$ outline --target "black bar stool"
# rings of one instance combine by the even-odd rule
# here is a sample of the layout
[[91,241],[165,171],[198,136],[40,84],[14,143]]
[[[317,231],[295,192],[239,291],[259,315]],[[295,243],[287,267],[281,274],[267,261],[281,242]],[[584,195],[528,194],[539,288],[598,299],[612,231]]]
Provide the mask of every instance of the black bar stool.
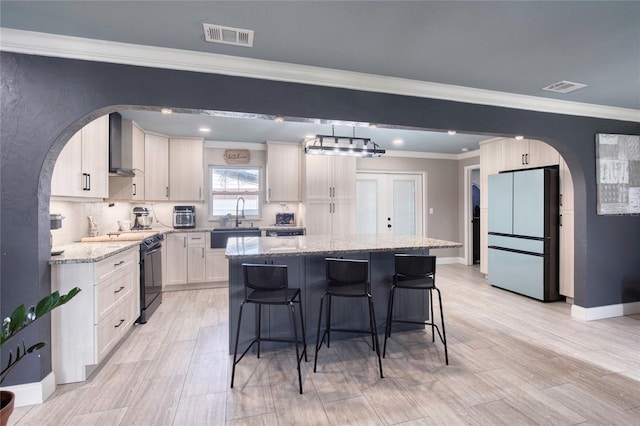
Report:
[[[441,294],[435,283],[436,265],[436,256],[395,254],[395,271],[389,297],[383,354],[384,358],[386,354],[386,350],[387,338],[391,336],[391,327],[393,322],[430,325],[432,329],[432,341],[435,342],[435,331],[437,331],[440,339],[444,345],[446,363],[448,366],[448,355]],[[397,319],[393,319],[393,307],[395,292],[396,289],[411,289],[425,291],[429,291],[430,307],[430,321],[413,321]],[[432,295],[433,290],[437,291],[439,302],[442,333],[435,323],[434,316],[433,298]]]
[[[260,358],[260,341],[271,341],[295,343],[300,395],[303,393],[300,364],[302,357],[307,361],[307,347],[305,334],[304,317],[301,304],[300,290],[296,288],[288,288],[288,270],[286,265],[252,264],[242,264],[244,279],[245,298],[240,307],[236,335],[231,382],[231,389],[233,386],[236,366],[245,355],[255,342],[257,345],[257,357]],[[293,339],[261,338],[261,311],[262,305],[289,305]],[[241,325],[243,308],[246,303],[251,303],[257,305],[256,337],[248,346],[238,359],[237,356]],[[295,303],[299,305],[302,336],[302,341],[299,341],[295,313]],[[299,343],[303,343],[303,350],[300,354]]]
[[[372,346],[377,354],[380,373],[380,377],[384,378],[382,368],[375,316],[372,300],[370,284],[368,277],[368,269],[369,265],[367,260],[358,260],[326,258],[326,273],[327,289],[321,298],[317,332],[314,366],[314,373],[316,371],[318,352],[326,335],[327,339],[327,347],[329,347],[331,330],[338,331],[370,334],[372,338]],[[370,330],[362,330],[331,328],[331,303],[332,297],[364,297],[368,298]],[[326,311],[326,329],[320,338],[323,305],[325,296],[328,296]]]

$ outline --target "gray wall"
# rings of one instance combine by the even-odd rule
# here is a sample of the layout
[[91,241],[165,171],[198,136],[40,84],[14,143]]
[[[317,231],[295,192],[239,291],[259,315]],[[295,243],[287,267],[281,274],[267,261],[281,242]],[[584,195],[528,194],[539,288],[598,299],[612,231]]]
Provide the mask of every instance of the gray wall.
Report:
[[[640,134],[640,123],[561,115],[369,92],[208,74],[7,53],[1,52],[0,167],[1,201],[0,205],[1,307],[3,315],[20,303],[32,304],[50,291],[48,208],[51,176],[56,158],[66,141],[78,130],[92,119],[123,106],[171,106],[175,111],[218,110],[382,123],[430,129],[455,129],[459,131],[500,136],[523,135],[528,138],[543,140],[556,148],[568,163],[574,180],[575,200],[575,277],[576,281],[575,304],[590,307],[640,300],[640,251],[636,248],[640,235],[639,217],[596,216],[594,137],[596,133]],[[39,381],[51,371],[51,356],[48,348],[21,364],[6,381],[6,385]],[[25,330],[22,336],[28,343],[37,339],[49,340],[51,323],[46,319]]]

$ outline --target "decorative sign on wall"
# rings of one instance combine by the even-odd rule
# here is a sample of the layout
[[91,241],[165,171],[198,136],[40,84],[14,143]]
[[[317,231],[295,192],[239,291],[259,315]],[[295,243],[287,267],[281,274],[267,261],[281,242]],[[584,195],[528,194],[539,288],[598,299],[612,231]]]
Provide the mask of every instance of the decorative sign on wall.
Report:
[[237,150],[225,150],[224,157],[227,164],[248,164],[250,161],[250,154],[249,150],[245,149],[239,149]]
[[640,135],[596,134],[597,215],[604,215],[640,214]]

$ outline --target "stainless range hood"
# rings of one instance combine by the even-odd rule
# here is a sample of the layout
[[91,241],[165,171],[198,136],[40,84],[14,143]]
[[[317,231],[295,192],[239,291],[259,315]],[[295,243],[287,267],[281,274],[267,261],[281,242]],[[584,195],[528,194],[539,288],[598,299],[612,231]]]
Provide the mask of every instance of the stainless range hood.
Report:
[[122,115],[116,112],[109,115],[109,172],[118,176],[127,177],[134,177],[135,173],[132,167],[130,156],[129,156],[129,164],[125,164],[125,153],[123,140],[122,121]]

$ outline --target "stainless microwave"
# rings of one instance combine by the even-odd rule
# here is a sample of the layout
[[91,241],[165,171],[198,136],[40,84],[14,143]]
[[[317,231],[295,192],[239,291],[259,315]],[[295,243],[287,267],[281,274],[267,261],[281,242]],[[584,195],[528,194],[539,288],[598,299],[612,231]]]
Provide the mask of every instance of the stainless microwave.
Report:
[[196,223],[195,210],[195,206],[175,206],[173,213],[173,228],[178,229],[195,228]]

